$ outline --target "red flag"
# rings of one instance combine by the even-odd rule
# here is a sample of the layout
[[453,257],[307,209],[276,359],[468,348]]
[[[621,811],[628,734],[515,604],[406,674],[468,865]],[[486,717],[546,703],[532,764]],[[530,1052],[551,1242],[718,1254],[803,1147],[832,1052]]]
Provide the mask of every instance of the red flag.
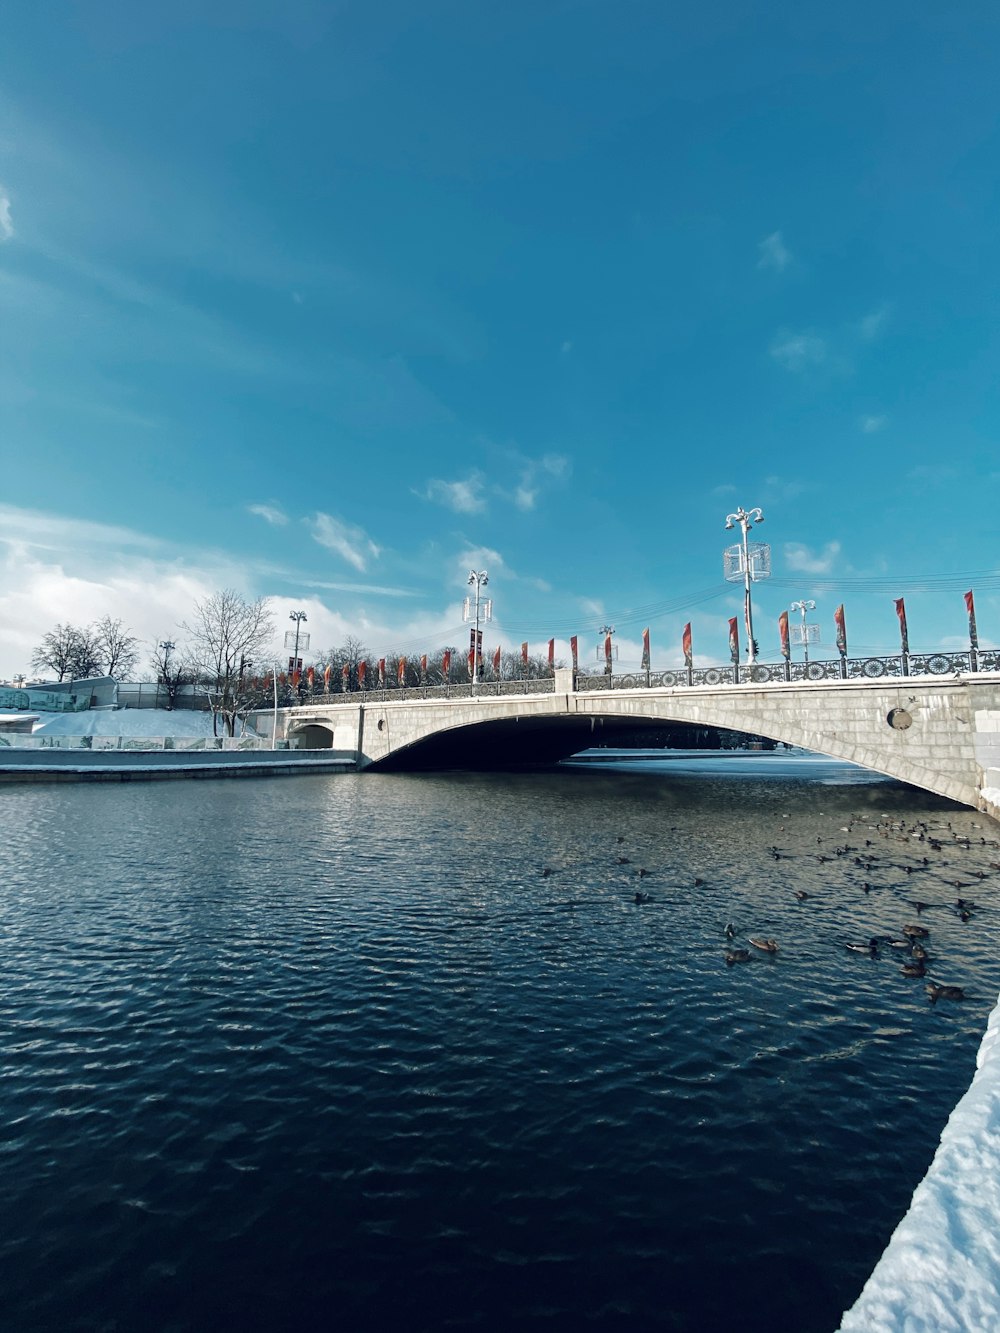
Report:
[[840,656],[844,659],[847,655],[847,640],[846,625],[844,605],[842,603],[836,610],[834,615],[836,630],[836,643]]
[[420,661],[420,669],[422,678],[426,677],[428,666],[428,659],[427,654],[422,654]]
[[693,664],[691,623],[686,624],[682,633],[682,649],[686,668],[691,668]]
[[307,681],[309,689],[313,691],[315,684],[315,669],[311,666],[307,671]]
[[501,648],[498,644],[493,655],[493,659],[492,664],[495,675],[499,676],[501,665]]
[[908,654],[909,650],[908,645],[908,634],[904,598],[895,599],[895,606],[900,625],[901,643],[901,650],[904,655]]
[[341,670],[342,680],[342,688],[343,692],[347,693],[349,688],[350,668],[349,663],[344,663]]
[[397,668],[397,681],[400,686],[405,685],[406,679],[406,668],[407,662],[405,657],[400,657]]
[[293,672],[292,681],[293,688],[298,689],[301,676],[301,672],[297,669]]
[[548,666],[550,670],[554,669],[555,645],[555,641],[554,638],[548,641]]
[[612,641],[611,634],[609,631],[605,637],[604,647],[605,659],[605,668],[606,674],[611,674],[612,668]]
[[648,671],[650,667],[650,634],[649,627],[643,630],[642,638],[643,644],[641,665],[643,669]]
[[324,689],[326,693],[329,693],[331,676],[332,672],[332,668],[329,664],[325,667],[324,674]]
[[729,641],[731,660],[735,666],[739,664],[739,657],[738,619],[734,617],[729,619]]
[[526,641],[521,644],[521,653],[522,663],[527,667],[529,659],[528,650],[528,642]]
[[444,650],[442,658],[442,672],[445,679],[447,681],[449,677],[451,664],[451,650]]
[[572,664],[572,668],[574,672],[578,671],[578,636],[575,635],[570,638],[570,643]]
[[384,687],[386,676],[386,660],[384,657],[379,659],[378,664],[378,682],[381,687]]
[[357,670],[358,684],[360,689],[364,690],[365,686],[367,670],[367,661],[363,659],[357,663]]
[[970,647],[974,651],[978,649],[978,640],[975,611],[973,591],[970,590],[964,594],[966,606],[968,614],[969,624]]
[[287,683],[287,676],[285,672],[281,672],[279,676],[279,681],[282,686],[285,686]]
[[786,661],[790,659],[790,651],[789,620],[787,611],[783,611],[780,615],[778,619],[780,646],[781,652]]
[[471,648],[467,656],[467,662],[469,675],[472,676],[474,672],[474,653]]

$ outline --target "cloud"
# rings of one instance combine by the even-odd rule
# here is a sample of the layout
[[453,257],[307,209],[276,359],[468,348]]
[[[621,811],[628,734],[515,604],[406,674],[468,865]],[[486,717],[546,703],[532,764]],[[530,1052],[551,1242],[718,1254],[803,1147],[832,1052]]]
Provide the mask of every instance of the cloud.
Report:
[[0,184],[0,241],[10,240],[15,233],[11,215],[11,203],[10,198],[3,186]]
[[883,304],[863,318],[858,325],[859,336],[865,341],[871,341],[878,337],[884,329],[889,319],[890,311],[887,304]]
[[831,541],[824,546],[821,553],[817,554],[804,544],[798,543],[786,543],[784,547],[785,560],[789,569],[798,572],[820,575],[831,573],[842,547],[838,541]]
[[863,415],[860,421],[860,426],[863,433],[868,434],[876,433],[882,430],[888,422],[888,417],[883,414],[874,414],[872,415]]
[[431,480],[423,493],[423,498],[442,505],[458,513],[474,514],[483,512],[487,506],[484,496],[484,480],[481,474],[473,473],[467,479],[448,482],[438,479]]
[[349,524],[319,511],[313,518],[304,520],[314,540],[319,544],[335,552],[360,572],[365,572],[370,560],[379,558],[380,549],[360,527]]
[[827,346],[823,339],[811,333],[802,333],[796,334],[781,332],[774,338],[769,349],[771,357],[786,369],[792,372],[800,372],[809,368],[823,364],[827,357]]
[[515,506],[523,512],[529,512],[535,508],[540,494],[548,482],[561,482],[571,474],[571,462],[566,456],[557,454],[546,454],[537,459],[521,459],[521,473],[513,492],[505,496],[513,502]]
[[768,269],[778,272],[783,271],[792,261],[792,255],[785,245],[780,231],[775,231],[763,239],[758,245],[759,255],[757,267],[761,269]]
[[278,507],[266,504],[256,504],[247,506],[247,512],[263,519],[271,526],[283,526],[288,523],[288,519],[284,512]]
[[911,469],[907,474],[907,479],[923,490],[934,489],[952,482],[958,478],[959,474],[958,470],[949,463],[920,465]]

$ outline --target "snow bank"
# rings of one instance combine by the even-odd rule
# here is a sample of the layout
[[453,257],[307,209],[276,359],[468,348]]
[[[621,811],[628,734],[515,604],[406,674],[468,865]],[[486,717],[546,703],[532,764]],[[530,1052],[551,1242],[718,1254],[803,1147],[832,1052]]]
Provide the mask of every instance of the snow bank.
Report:
[[213,734],[212,712],[153,709],[116,709],[42,715],[42,719],[34,728],[33,735],[62,736],[76,735],[154,737],[209,736]]
[[896,1229],[882,1257],[855,1305],[844,1316],[841,1333],[963,1333],[1000,1330],[1000,1004],[992,1012],[977,1058],[977,1070],[970,1087],[949,1118],[930,1169],[914,1193],[910,1209]]

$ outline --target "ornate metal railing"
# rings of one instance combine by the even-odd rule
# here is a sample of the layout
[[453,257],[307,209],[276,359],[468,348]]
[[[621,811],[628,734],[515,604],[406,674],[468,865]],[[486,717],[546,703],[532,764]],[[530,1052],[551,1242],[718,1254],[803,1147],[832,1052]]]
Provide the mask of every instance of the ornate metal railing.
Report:
[[279,707],[304,707],[335,703],[366,703],[423,699],[438,700],[554,693],[555,685],[553,676],[522,679],[481,681],[475,685],[469,682],[432,685],[388,685],[372,688],[325,692],[321,689],[311,692],[303,691],[299,697],[286,696],[283,702],[279,695]]
[[986,671],[1000,671],[1000,650],[981,650],[974,655],[969,652],[896,655],[855,658],[839,658],[832,661],[761,663],[750,665],[697,668],[577,677],[576,688],[580,692],[646,688],[674,688],[744,684],[797,683],[937,675],[941,676]]
[[[615,674],[577,675],[574,688],[579,692],[657,688],[678,688],[746,684],[779,684],[931,676],[1000,671],[1000,649],[979,651],[841,658],[830,661],[763,663]],[[536,678],[441,684],[393,685],[346,691],[303,691],[297,696],[288,694],[278,700],[281,707],[307,707],[341,702],[366,703],[424,699],[441,701],[479,697],[514,696],[554,693],[554,677]]]

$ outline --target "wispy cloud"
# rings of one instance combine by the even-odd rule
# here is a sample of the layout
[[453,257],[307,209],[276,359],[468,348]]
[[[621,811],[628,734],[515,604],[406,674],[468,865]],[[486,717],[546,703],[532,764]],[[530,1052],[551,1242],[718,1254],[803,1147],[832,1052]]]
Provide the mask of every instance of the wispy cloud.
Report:
[[786,543],[784,547],[785,560],[789,569],[798,572],[819,575],[831,573],[841,552],[841,544],[837,541],[830,541],[818,553],[802,543]]
[[890,310],[888,305],[884,303],[867,315],[859,322],[858,329],[860,337],[865,341],[872,341],[882,333],[888,322],[890,315]]
[[261,518],[271,526],[285,526],[288,522],[288,516],[277,506],[266,504],[254,504],[247,506],[247,512]]
[[346,523],[332,516],[319,512],[315,516],[304,521],[314,540],[319,544],[337,553],[354,568],[363,573],[367,570],[369,561],[378,558],[381,550],[360,527]]
[[886,425],[888,421],[888,417],[883,414],[863,415],[860,421],[860,426],[863,433],[868,434],[873,434],[882,430]]
[[823,364],[827,358],[827,344],[823,339],[812,333],[798,333],[780,332],[770,344],[770,355],[782,367],[792,372],[800,372]]
[[430,480],[422,494],[423,498],[442,505],[457,513],[475,514],[483,512],[486,507],[484,492],[485,481],[480,473],[472,473],[467,478],[449,482],[439,479]]
[[757,268],[766,269],[781,272],[792,262],[793,257],[785,244],[780,230],[772,233],[759,242],[758,248],[759,254]]
[[506,498],[510,499],[518,509],[527,512],[535,508],[541,493],[550,483],[557,483],[566,479],[571,473],[571,462],[566,456],[552,453],[544,455],[537,459],[528,459],[515,455],[521,466],[519,479],[511,493],[499,492]]
[[11,213],[11,203],[10,198],[4,187],[0,184],[0,241],[10,240],[15,234]]

